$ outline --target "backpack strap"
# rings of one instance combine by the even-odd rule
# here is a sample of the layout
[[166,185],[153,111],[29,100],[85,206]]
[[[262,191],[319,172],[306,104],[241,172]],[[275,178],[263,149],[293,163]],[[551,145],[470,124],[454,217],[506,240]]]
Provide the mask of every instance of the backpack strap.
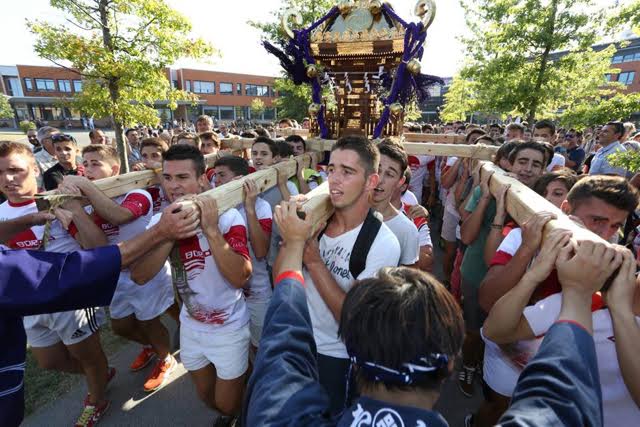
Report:
[[355,279],[365,270],[367,257],[373,243],[382,225],[382,221],[375,216],[372,209],[370,209],[354,244],[349,261],[349,269],[354,279]]

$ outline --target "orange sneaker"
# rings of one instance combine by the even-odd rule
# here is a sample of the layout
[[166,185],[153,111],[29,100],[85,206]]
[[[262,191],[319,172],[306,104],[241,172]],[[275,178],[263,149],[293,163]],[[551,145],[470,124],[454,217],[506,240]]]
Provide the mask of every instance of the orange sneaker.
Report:
[[75,424],[75,427],[91,427],[95,426],[105,413],[106,413],[110,406],[110,401],[106,400],[101,404],[93,405],[85,401],[84,407],[82,412]]
[[148,365],[156,355],[156,354],[152,347],[143,347],[142,351],[139,354],[130,366],[130,370],[134,372],[138,371],[142,369]]
[[168,381],[171,374],[177,365],[177,362],[174,357],[170,355],[170,361],[159,360],[151,373],[147,379],[144,385],[144,391],[151,392],[159,389],[165,385]]

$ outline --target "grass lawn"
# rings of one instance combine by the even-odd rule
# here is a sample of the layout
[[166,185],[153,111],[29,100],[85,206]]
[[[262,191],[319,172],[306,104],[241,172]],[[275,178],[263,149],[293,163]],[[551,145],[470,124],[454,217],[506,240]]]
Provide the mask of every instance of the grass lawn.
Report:
[[[67,392],[80,381],[84,381],[84,377],[79,375],[75,375],[42,369],[38,367],[37,362],[28,348],[27,355],[24,384],[25,390],[25,417],[32,413],[41,406],[46,404]],[[100,329],[102,345],[107,358],[117,352],[128,341],[113,334],[109,322]]]
[[8,141],[6,140],[13,141],[18,141],[27,142],[27,138],[25,134],[21,132],[12,132],[0,131],[0,142],[1,140]]

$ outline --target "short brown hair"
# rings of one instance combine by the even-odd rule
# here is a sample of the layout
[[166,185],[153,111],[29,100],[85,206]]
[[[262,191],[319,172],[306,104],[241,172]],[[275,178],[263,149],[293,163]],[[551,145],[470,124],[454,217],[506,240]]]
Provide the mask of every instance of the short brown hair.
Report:
[[0,141],[0,158],[5,158],[12,154],[17,154],[24,155],[34,160],[34,156],[32,152],[30,147],[23,143],[11,141]]
[[97,153],[105,160],[113,163],[114,164],[120,165],[120,160],[119,155],[117,151],[114,147],[107,145],[87,145],[82,150],[82,154],[83,156],[88,153]]
[[365,137],[357,136],[346,136],[338,139],[331,149],[331,152],[338,150],[350,150],[356,152],[365,171],[365,176],[368,176],[378,170],[380,153],[376,145]]
[[176,139],[176,143],[179,143],[180,140],[189,140],[193,141],[196,145],[197,148],[200,149],[201,145],[200,137],[197,135],[193,133],[187,132],[183,132],[178,135]]
[[207,115],[201,115],[197,118],[196,123],[205,121],[211,125],[212,127],[213,125],[213,121],[211,117]]
[[210,131],[204,132],[203,132],[199,134],[200,141],[209,140],[213,141],[216,148],[220,148],[220,140],[218,136],[215,132]]
[[166,152],[169,148],[167,143],[162,139],[158,137],[149,137],[151,138],[146,138],[141,142],[140,147],[140,151],[146,147],[155,147],[159,149],[162,153]]
[[598,175],[593,175],[580,180],[571,190],[567,196],[568,201],[574,210],[583,202],[594,197],[618,209],[626,211],[630,213],[634,212],[638,205],[639,195],[638,190],[628,183],[626,179],[618,176]]
[[578,180],[576,173],[571,170],[560,170],[556,171],[550,172],[544,174],[537,179],[532,188],[535,192],[544,197],[549,184],[557,181],[562,183],[566,188],[569,192],[571,190]]
[[408,157],[402,146],[398,144],[385,140],[377,146],[381,156],[384,155],[388,157],[392,160],[400,164],[399,174],[404,174],[404,172],[407,168],[408,164]]

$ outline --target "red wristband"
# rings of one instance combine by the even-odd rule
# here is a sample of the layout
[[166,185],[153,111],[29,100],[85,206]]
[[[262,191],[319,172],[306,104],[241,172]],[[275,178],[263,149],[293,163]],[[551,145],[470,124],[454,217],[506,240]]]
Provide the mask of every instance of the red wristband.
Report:
[[298,281],[303,287],[305,287],[304,280],[304,278],[299,272],[295,271],[285,271],[277,276],[275,280],[276,285],[283,281],[283,280],[290,279]]

